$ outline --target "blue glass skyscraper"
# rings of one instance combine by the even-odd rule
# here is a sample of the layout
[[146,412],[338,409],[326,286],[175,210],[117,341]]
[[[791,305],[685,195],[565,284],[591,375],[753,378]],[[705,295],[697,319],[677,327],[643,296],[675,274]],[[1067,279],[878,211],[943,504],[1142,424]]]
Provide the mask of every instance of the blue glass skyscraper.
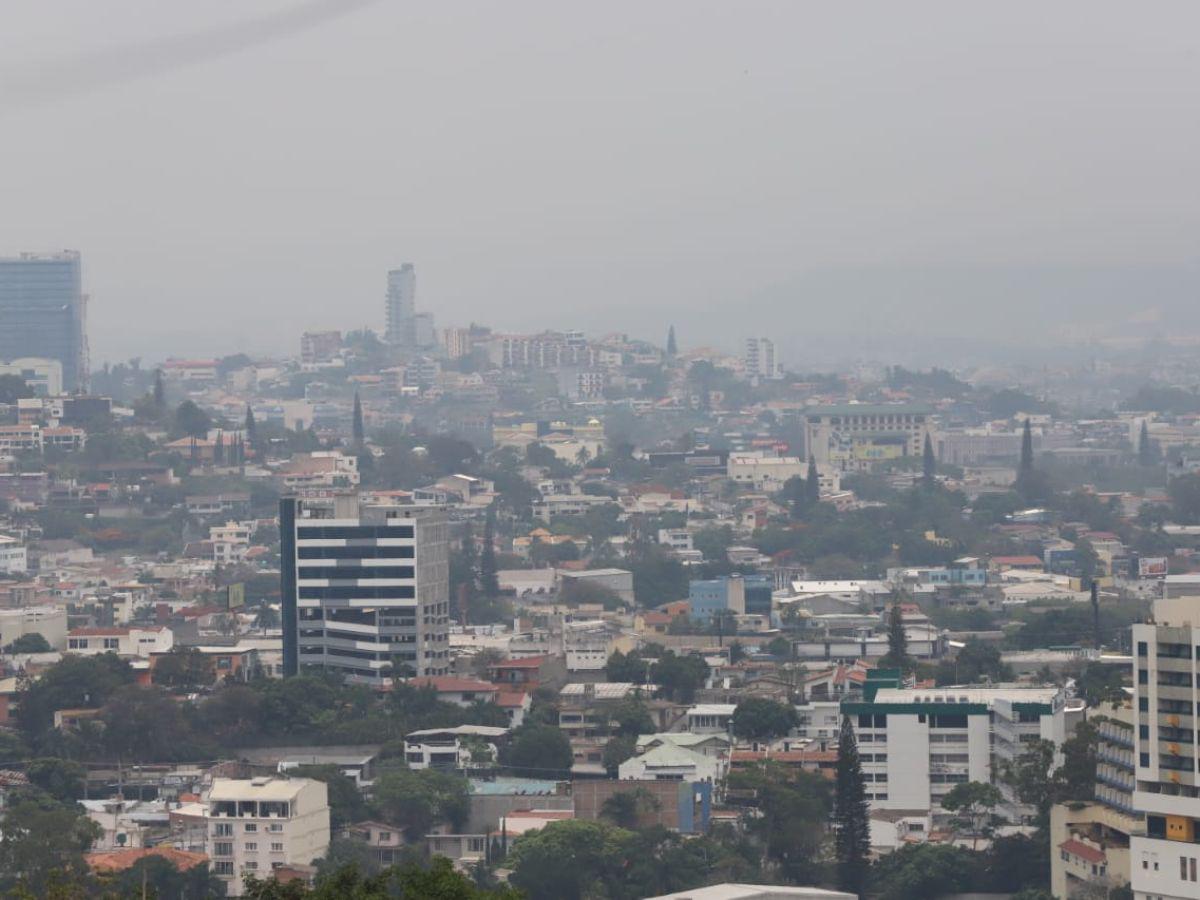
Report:
[[75,250],[49,254],[24,253],[14,257],[0,257],[0,361],[32,357],[55,359],[62,363],[64,389],[70,393],[85,390],[88,377],[88,358],[86,332],[86,299],[82,292],[80,255]]

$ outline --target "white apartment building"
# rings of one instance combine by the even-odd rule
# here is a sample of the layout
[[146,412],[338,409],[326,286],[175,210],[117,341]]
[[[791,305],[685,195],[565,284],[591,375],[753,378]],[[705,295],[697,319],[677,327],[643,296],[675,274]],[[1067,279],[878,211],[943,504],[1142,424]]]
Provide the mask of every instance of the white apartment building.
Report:
[[773,341],[765,337],[749,337],[746,341],[743,359],[744,370],[747,377],[754,379],[773,379],[779,377],[780,369],[776,361],[775,346]]
[[[855,727],[871,810],[931,811],[935,816],[942,814],[941,800],[956,784],[970,782],[994,783],[999,761],[1013,761],[1024,752],[1024,745],[1039,738],[1061,745],[1082,717],[1083,704],[1069,705],[1061,688],[1009,685],[992,687],[947,687],[920,689],[881,686],[870,700],[843,702],[842,709]],[[1020,805],[1006,786],[997,783],[1006,799],[1000,812],[1015,823],[1033,811]],[[873,696],[869,682],[864,696]]]
[[1133,624],[1135,703],[1135,787],[1132,800],[1136,815],[1144,815],[1145,834],[1130,837],[1131,882],[1135,898],[1142,900],[1200,898],[1200,755],[1197,750],[1196,728],[1200,715],[1200,596],[1167,596],[1154,602],[1154,624]]
[[281,501],[281,575],[285,674],[296,675],[302,666],[320,667],[341,674],[350,682],[380,686],[390,682],[395,665],[403,666],[414,677],[447,675],[449,650],[448,525],[444,512],[430,507],[360,507],[357,496],[344,495],[331,498],[298,499],[286,498]]
[[241,896],[244,890],[243,875],[250,874],[262,878],[269,877],[272,870],[284,865],[308,865],[326,854],[330,840],[330,813],[326,786],[323,782],[300,778],[261,777],[250,779],[215,778],[203,801],[205,812],[205,852],[211,857],[213,874],[224,881],[230,896]]
[[120,656],[146,658],[155,653],[165,653],[173,648],[173,632],[164,626],[91,627],[72,629],[67,635],[67,649],[70,653],[89,656],[112,652]]
[[253,528],[251,523],[228,522],[223,525],[211,526],[209,530],[209,540],[212,546],[214,562],[225,565],[242,562],[245,558],[250,546]]
[[25,545],[16,538],[5,535],[0,535],[0,574],[24,574],[27,570],[27,553]]
[[64,393],[63,376],[63,367],[61,362],[55,359],[34,357],[23,357],[0,363],[0,375],[10,374],[19,377],[40,396],[56,396]]
[[666,547],[676,552],[690,553],[694,550],[693,535],[689,529],[683,528],[669,528],[667,529],[659,529],[657,537],[658,544]]

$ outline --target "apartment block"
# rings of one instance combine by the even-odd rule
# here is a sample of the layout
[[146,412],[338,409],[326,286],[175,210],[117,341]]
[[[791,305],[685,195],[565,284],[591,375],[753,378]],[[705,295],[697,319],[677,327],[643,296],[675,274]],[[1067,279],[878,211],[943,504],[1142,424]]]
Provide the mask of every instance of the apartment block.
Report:
[[241,896],[244,890],[243,877],[248,874],[263,878],[269,877],[272,871],[285,866],[309,865],[327,853],[330,840],[330,813],[326,785],[316,780],[263,777],[250,779],[215,778],[210,789],[203,799],[205,824],[205,851],[211,859],[213,874],[224,881],[231,896]]
[[294,675],[307,666],[338,672],[350,682],[381,686],[390,682],[393,672],[402,671],[414,677],[447,675],[449,662],[448,525],[444,512],[430,507],[365,507],[352,494],[332,497],[286,498],[281,501],[282,594],[285,674]]

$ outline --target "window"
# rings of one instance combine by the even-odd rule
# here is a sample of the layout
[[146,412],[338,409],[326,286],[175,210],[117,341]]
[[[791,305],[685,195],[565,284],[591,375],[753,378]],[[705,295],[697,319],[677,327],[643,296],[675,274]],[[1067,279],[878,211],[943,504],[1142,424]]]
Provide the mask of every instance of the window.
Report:
[[244,845],[244,850],[247,852],[257,852],[258,847],[256,842],[246,842]]
[[112,649],[114,650],[119,648],[119,638],[105,638],[103,642],[103,646],[105,650]]
[[378,837],[380,841],[390,841],[392,835],[390,831],[380,831]]
[[242,867],[246,870],[258,870],[258,863],[255,861],[250,861],[243,864],[245,865]]
[[1144,669],[1138,669],[1138,684],[1148,684],[1148,670]]
[[233,825],[230,823],[219,823],[215,825],[214,832],[214,837],[228,837],[233,835]]
[[257,831],[257,823],[245,823],[245,832],[249,833],[253,833]]
[[234,873],[232,861],[216,861],[214,872],[217,876],[232,876]]
[[232,842],[214,842],[214,856],[233,856],[233,846]]
[[278,833],[283,831],[283,823],[268,823],[268,831]]
[[1138,698],[1138,705],[1139,711],[1144,712],[1148,712],[1149,705],[1148,702],[1148,697],[1143,696]]
[[[1138,641],[1137,652],[1139,657],[1144,657],[1148,656],[1148,643],[1144,641]],[[1199,647],[1197,651],[1200,651]]]
[[272,842],[270,846],[271,852],[283,852],[284,848],[284,844],[281,842]]

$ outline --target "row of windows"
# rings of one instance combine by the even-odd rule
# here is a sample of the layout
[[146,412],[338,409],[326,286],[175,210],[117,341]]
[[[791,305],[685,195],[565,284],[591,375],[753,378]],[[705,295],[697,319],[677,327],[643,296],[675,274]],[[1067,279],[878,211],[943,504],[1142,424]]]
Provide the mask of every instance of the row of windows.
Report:
[[297,549],[297,557],[301,560],[309,560],[330,559],[335,560],[358,559],[389,559],[414,558],[414,547],[410,545],[397,546],[302,546]]
[[301,540],[339,540],[397,538],[412,538],[414,533],[411,525],[395,526],[300,526],[297,530],[297,537]]
[[354,599],[367,600],[376,599],[380,600],[411,599],[415,598],[415,588],[410,585],[380,586],[382,587],[362,586],[299,587],[297,596],[302,600],[321,600]]
[[410,579],[414,577],[414,566],[374,566],[352,567],[326,567],[307,566],[298,568],[298,579],[337,580],[389,579]]

